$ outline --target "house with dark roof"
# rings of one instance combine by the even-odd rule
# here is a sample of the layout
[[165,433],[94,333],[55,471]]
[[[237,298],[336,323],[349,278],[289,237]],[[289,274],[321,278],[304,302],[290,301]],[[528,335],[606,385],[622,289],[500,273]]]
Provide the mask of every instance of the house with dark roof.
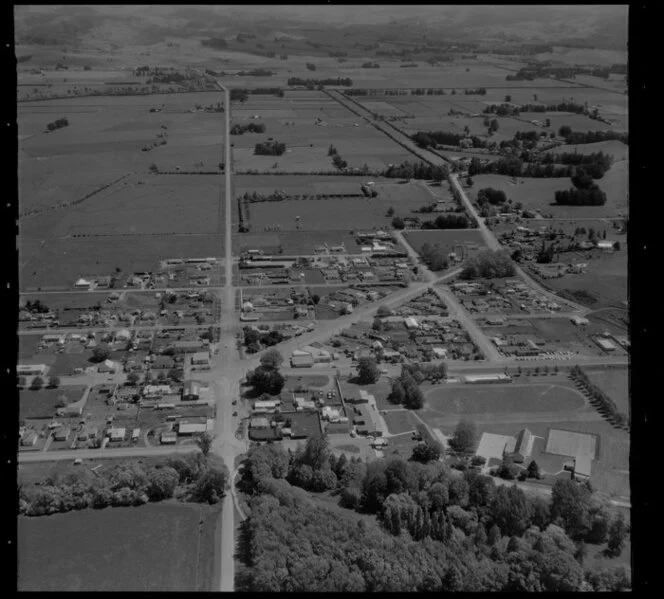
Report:
[[534,439],[532,434],[528,429],[524,428],[517,434],[514,449],[511,456],[515,463],[522,463],[530,456]]

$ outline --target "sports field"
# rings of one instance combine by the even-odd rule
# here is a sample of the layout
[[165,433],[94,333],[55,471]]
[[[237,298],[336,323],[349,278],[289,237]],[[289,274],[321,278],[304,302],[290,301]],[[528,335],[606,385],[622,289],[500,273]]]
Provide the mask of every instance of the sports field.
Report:
[[18,517],[18,591],[212,591],[214,572],[214,528],[220,513],[220,508],[194,505],[154,504],[133,508],[109,508],[102,510],[87,510],[34,518]]
[[477,386],[465,385],[448,385],[436,386],[424,391],[426,401],[423,418],[433,425],[445,426],[464,417],[471,417],[477,422],[506,421],[512,419],[517,420],[527,414],[537,415],[541,417],[551,414],[556,414],[585,411],[585,402],[583,397],[577,390],[566,384],[556,382],[524,385],[517,384]]

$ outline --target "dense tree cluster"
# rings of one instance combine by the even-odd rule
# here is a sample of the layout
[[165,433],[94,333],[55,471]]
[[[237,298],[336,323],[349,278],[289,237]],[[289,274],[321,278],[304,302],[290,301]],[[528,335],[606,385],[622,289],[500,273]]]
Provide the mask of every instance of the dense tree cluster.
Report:
[[486,278],[501,278],[514,276],[516,271],[514,264],[505,250],[494,251],[488,250],[483,250],[474,256],[470,257],[466,262],[460,276],[463,279]]
[[[418,367],[411,369],[410,365],[403,364],[400,376],[392,380],[391,392],[388,396],[388,401],[395,404],[402,405],[408,409],[412,409],[417,410],[422,408],[424,404],[424,396],[419,386],[425,379],[425,376]],[[439,370],[437,366],[431,365],[433,369]],[[442,370],[446,369],[443,365]]]
[[376,62],[369,61],[364,63],[361,66],[361,68],[380,68],[380,64]]
[[286,144],[278,142],[276,141],[268,141],[256,144],[254,150],[254,154],[258,155],[279,156],[283,155],[286,150]]
[[223,38],[217,37],[210,38],[201,40],[201,44],[205,47],[209,47],[215,49],[224,49],[228,47],[227,41]]
[[237,76],[244,77],[260,77],[271,76],[275,74],[273,71],[266,69],[260,68],[253,69],[246,71],[242,70],[236,73]]
[[559,190],[555,192],[554,198],[557,205],[580,206],[600,206],[605,204],[607,199],[606,193],[601,190],[596,184],[587,182],[589,177],[579,176],[576,181],[580,186],[566,190]]
[[606,141],[618,140],[628,145],[628,133],[623,133],[610,130],[604,131],[573,131],[568,125],[562,125],[559,130],[559,135],[564,138],[567,145],[577,145],[595,143]]
[[68,119],[64,117],[62,118],[56,119],[56,120],[47,124],[46,127],[48,131],[53,131],[57,129],[65,127],[69,125]]
[[246,375],[246,381],[249,386],[253,387],[255,393],[260,394],[278,395],[281,391],[285,383],[285,377],[279,372],[279,368],[283,359],[280,353],[275,349],[270,349],[265,352],[261,358],[261,364],[254,370],[249,370]]
[[247,101],[249,95],[249,91],[245,89],[235,88],[230,88],[230,98],[231,102],[238,101],[242,103]]
[[358,359],[357,370],[357,382],[361,384],[371,384],[377,382],[380,377],[380,370],[374,357],[362,357]]
[[430,270],[435,271],[445,270],[448,266],[448,257],[445,247],[441,248],[438,244],[434,244],[424,243],[419,252],[423,262],[427,265]]
[[236,124],[232,127],[230,131],[230,135],[241,135],[246,132],[253,133],[265,133],[266,128],[264,123],[249,123],[245,125]]
[[287,85],[292,86],[304,86],[308,88],[313,89],[318,86],[344,86],[349,87],[353,85],[352,79],[339,77],[335,78],[324,78],[320,79],[314,78],[310,78],[290,77],[287,82]]
[[476,224],[463,213],[448,213],[438,215],[433,221],[424,221],[421,225],[421,229],[463,229],[470,228]]
[[440,131],[431,131],[425,132],[419,131],[410,137],[418,146],[425,149],[429,147],[434,147],[438,145],[458,146],[462,139],[466,137],[464,134]]
[[25,309],[32,313],[47,313],[51,310],[47,306],[38,299],[34,300],[27,300],[25,304]]
[[[583,572],[578,546],[571,537],[579,516],[572,515],[587,508],[587,517],[594,523],[601,539],[603,507],[593,498],[586,502],[585,490],[570,480],[564,487],[557,485],[551,507],[542,497],[529,497],[516,487],[496,486],[493,479],[470,470],[456,475],[435,458],[436,448],[423,443],[409,462],[393,457],[364,463],[358,458],[333,457],[324,440],[316,439],[289,456],[282,449],[267,445],[252,449],[244,466],[241,487],[249,496],[250,517],[243,523],[240,539],[240,554],[246,566],[238,586],[243,591],[375,591],[434,592],[626,590],[632,585],[624,569],[594,574]],[[353,513],[319,507],[308,494],[292,485],[312,490],[336,488],[342,506],[363,511],[359,520]],[[368,514],[377,514],[377,522],[368,518]]]
[[243,327],[243,335],[244,343],[247,353],[255,353],[260,351],[262,347],[270,347],[276,345],[285,339],[283,335],[279,330],[273,330],[266,332],[261,332],[249,327]]
[[483,188],[478,191],[477,198],[478,204],[482,204],[487,203],[493,205],[504,205],[507,201],[507,197],[504,191],[491,188]]
[[100,509],[110,506],[134,506],[171,499],[179,488],[181,498],[188,501],[216,503],[224,496],[229,473],[224,465],[210,462],[203,453],[171,457],[154,466],[147,466],[137,461],[129,461],[103,468],[94,477],[87,471],[72,472],[63,476],[56,474],[36,483],[21,486],[19,496],[19,513],[30,516],[37,516],[90,508]]
[[447,178],[449,170],[445,167],[427,164],[423,162],[413,163],[405,161],[398,165],[394,165],[390,166],[379,175],[390,178],[413,179],[420,179],[440,181]]

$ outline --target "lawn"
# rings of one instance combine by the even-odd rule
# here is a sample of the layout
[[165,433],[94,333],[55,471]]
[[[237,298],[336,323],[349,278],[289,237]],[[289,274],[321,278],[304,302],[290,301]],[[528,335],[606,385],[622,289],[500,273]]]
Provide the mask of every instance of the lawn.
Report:
[[558,418],[563,414],[578,413],[598,419],[602,419],[592,408],[588,408],[582,395],[566,382],[561,383],[518,384],[478,386],[464,385],[440,385],[423,389],[425,396],[425,407],[422,416],[430,425],[440,427],[453,426],[462,418],[468,417],[479,423],[503,422],[527,420],[534,416],[534,420],[548,420]]
[[18,590],[25,591],[212,591],[215,553],[213,547],[214,531],[220,512],[220,508],[194,505],[176,505],[171,503],[146,505],[136,508],[109,508],[102,510],[88,510],[35,518],[18,517]]
[[30,419],[41,419],[52,418],[56,411],[56,406],[59,397],[63,395],[67,396],[69,403],[80,400],[86,388],[85,386],[67,386],[55,389],[51,389],[43,388],[39,390],[24,389],[19,392],[19,417],[21,420]]
[[405,410],[391,410],[382,415],[386,423],[390,433],[396,435],[416,430],[418,424],[421,424],[419,420],[409,411]]

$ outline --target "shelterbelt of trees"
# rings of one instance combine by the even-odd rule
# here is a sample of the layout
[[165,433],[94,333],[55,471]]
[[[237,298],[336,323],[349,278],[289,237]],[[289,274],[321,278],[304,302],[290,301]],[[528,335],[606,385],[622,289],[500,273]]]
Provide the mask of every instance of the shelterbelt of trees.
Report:
[[[395,456],[366,463],[358,458],[336,457],[329,451],[325,438],[309,440],[305,446],[288,453],[279,445],[269,444],[252,448],[244,464],[239,486],[248,504],[249,517],[242,523],[239,555],[245,566],[238,582],[238,591],[404,591],[532,591],[629,590],[630,576],[623,567],[596,573],[583,570],[586,544],[608,542],[612,555],[620,554],[628,528],[621,515],[615,516],[588,486],[569,480],[556,481],[551,502],[539,496],[529,497],[515,486],[496,486],[493,479],[471,470],[453,471],[435,458],[439,453],[418,451],[409,462]],[[339,506],[321,507],[307,491],[326,491],[339,498]]]

